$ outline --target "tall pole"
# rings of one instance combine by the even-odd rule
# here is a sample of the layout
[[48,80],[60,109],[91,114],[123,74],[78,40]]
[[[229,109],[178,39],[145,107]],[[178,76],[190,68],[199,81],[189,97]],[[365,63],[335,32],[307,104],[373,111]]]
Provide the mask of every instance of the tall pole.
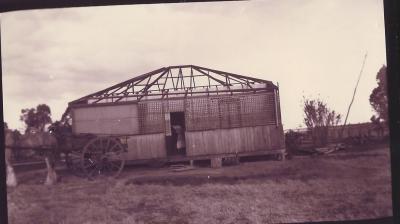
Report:
[[349,113],[354,100],[358,85],[363,71],[368,52],[366,52],[364,56],[363,62],[362,65],[358,78],[356,85],[354,89],[352,98],[350,103],[348,107],[347,113],[345,119],[345,120],[340,133],[340,138],[341,140],[344,130],[344,129],[346,125]]

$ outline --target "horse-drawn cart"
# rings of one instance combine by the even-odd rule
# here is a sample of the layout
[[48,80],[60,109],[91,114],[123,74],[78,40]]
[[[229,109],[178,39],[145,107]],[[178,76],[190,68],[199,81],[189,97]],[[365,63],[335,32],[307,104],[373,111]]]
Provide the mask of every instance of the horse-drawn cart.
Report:
[[[78,176],[85,176],[91,179],[99,175],[103,175],[113,177],[117,177],[121,172],[125,164],[126,142],[126,137],[122,136],[103,136],[90,134],[82,135],[75,135],[69,131],[62,130],[62,128],[54,126],[50,128],[50,132],[45,132],[31,127],[22,135],[17,135],[9,129],[5,129],[5,155],[7,170],[7,186],[17,186],[17,179],[15,175],[13,166],[23,165],[24,166],[31,166],[45,163],[47,168],[47,175],[45,183],[49,185],[54,184],[58,180],[55,168],[57,162],[64,161],[63,166],[65,165]],[[60,160],[61,155],[65,158]]]
[[83,174],[90,178],[92,178],[97,175],[104,175],[113,177],[117,177],[123,169],[125,162],[125,153],[127,152],[126,145],[126,137],[120,136],[104,136],[84,135],[70,136],[69,142],[63,150],[65,154],[65,163],[69,169],[79,176]]

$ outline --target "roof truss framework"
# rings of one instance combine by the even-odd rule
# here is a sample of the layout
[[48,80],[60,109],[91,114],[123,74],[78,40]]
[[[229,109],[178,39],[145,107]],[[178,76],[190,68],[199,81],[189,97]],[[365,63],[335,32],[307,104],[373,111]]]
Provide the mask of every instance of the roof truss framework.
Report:
[[144,99],[160,99],[176,97],[183,97],[201,95],[208,95],[231,94],[242,92],[254,92],[270,90],[277,88],[272,82],[264,80],[216,70],[193,65],[183,65],[179,66],[174,66],[164,67],[136,77],[92,94],[86,96],[71,102],[70,105],[85,104],[94,104],[109,103],[129,101],[140,101]]

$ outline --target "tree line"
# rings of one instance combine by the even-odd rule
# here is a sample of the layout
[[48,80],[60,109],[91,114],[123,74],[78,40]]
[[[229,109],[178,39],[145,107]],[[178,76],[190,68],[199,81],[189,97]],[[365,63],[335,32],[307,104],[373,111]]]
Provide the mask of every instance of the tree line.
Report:
[[[45,104],[40,104],[33,108],[26,108],[21,110],[20,121],[24,123],[25,127],[25,131],[31,128],[35,128],[41,131],[47,131],[62,127],[62,129],[67,131],[71,129],[71,118],[68,110],[63,113],[61,120],[57,120],[53,123],[51,116],[51,110],[49,106]],[[15,135],[21,135],[18,129],[14,129],[13,131]],[[4,122],[4,127],[8,129],[9,128],[7,122]]]

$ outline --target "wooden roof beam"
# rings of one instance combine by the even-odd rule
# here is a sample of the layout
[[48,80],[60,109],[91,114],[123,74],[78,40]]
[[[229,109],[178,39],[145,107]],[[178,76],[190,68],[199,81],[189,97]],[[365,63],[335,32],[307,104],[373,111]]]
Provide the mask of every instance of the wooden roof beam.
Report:
[[224,86],[226,86],[226,83],[222,81],[211,76],[200,69],[199,69],[196,67],[194,67],[195,70],[216,81]]
[[89,98],[95,96],[100,95],[114,89],[119,87],[124,86],[132,82],[139,81],[137,80],[142,80],[154,74],[160,73],[166,69],[165,67],[158,69],[141,75],[125,81],[121,83],[114,85],[108,88],[102,90],[85,96],[71,102],[69,103],[73,104],[73,103],[88,99]]
[[221,71],[213,69],[206,68],[198,66],[193,66],[196,68],[204,69],[205,70],[210,71],[217,74],[224,74],[238,78],[240,78],[246,80],[250,80],[261,83],[266,83],[275,86],[271,81],[269,81],[261,79],[254,78],[240,75],[232,73]]
[[[166,70],[163,72],[154,80],[144,88],[138,92],[142,92],[142,94],[138,99],[139,101],[142,97],[143,99],[144,94],[148,95],[147,94],[147,90],[157,82],[161,77],[165,75],[165,72],[166,74],[168,70]],[[150,78],[149,76],[149,80],[150,82]]]

